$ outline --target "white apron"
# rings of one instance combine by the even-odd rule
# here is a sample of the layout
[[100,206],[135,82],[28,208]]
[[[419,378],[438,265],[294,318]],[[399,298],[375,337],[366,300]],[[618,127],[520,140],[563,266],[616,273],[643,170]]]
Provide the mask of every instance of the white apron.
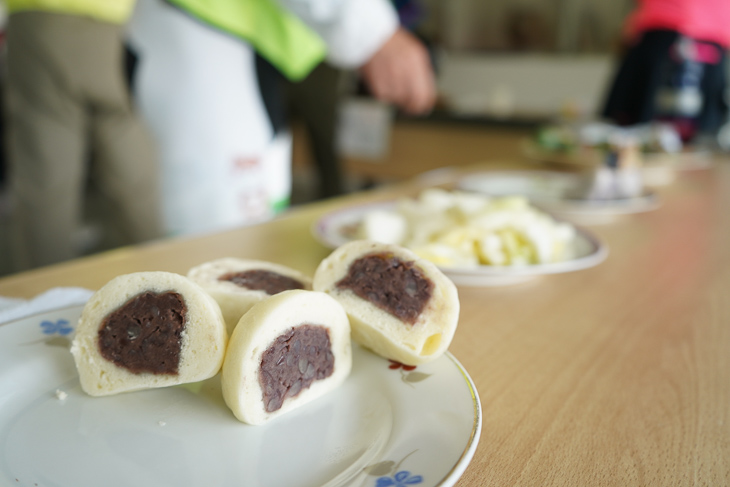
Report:
[[161,0],[139,0],[129,25],[128,42],[139,58],[133,82],[137,105],[157,140],[161,173],[163,218],[168,235],[181,235],[215,231],[269,219],[288,203],[291,190],[291,135],[287,132],[275,134],[261,96],[256,75],[254,52],[247,43],[209,27]]

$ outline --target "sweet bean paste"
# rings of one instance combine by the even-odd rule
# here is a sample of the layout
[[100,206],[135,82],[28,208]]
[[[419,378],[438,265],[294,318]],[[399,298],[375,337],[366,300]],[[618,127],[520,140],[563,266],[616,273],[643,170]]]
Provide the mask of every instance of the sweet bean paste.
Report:
[[411,261],[405,261],[390,253],[371,253],[352,262],[346,276],[337,283],[337,287],[351,290],[358,296],[370,302],[404,322],[413,325],[425,307],[433,293],[434,283]]
[[267,412],[273,412],[280,409],[285,399],[289,397],[295,397],[303,390],[309,388],[313,381],[328,378],[334,371],[334,357],[331,346],[328,330],[322,326],[305,324],[293,328],[276,338],[273,343],[262,355],[259,378],[263,394],[262,398]]
[[98,342],[101,355],[106,359],[136,374],[149,373],[164,375],[177,375],[179,366],[182,343],[182,335],[186,325],[187,307],[181,295],[175,292],[158,293],[147,291],[132,298],[105,318],[98,332]]
[[275,272],[257,269],[239,272],[233,272],[222,275],[217,279],[220,281],[229,281],[239,286],[253,290],[262,290],[271,295],[277,294],[286,290],[299,289],[303,289],[304,285],[299,281]]

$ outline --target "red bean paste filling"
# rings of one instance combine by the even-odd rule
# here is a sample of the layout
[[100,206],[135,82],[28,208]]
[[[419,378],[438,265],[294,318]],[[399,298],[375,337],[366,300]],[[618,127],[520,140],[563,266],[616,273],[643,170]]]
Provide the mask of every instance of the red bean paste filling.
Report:
[[250,270],[246,271],[226,273],[218,278],[219,281],[229,281],[239,286],[253,290],[262,290],[271,295],[277,294],[284,291],[294,289],[303,289],[304,285],[299,281],[284,275],[270,271],[264,270]]
[[155,293],[149,291],[138,295],[128,301],[106,317],[98,332],[98,342],[101,355],[106,359],[136,374],[149,373],[164,375],[177,375],[179,366],[182,342],[182,334],[185,328],[187,308],[181,295],[174,292]]
[[404,322],[413,325],[421,314],[433,293],[434,285],[413,262],[403,260],[390,253],[372,253],[358,259],[351,264],[346,276],[335,285],[340,288],[350,289],[359,297],[370,302]]
[[263,401],[267,412],[274,412],[281,408],[285,398],[295,397],[303,390],[309,388],[313,381],[328,378],[334,371],[334,356],[332,352],[328,329],[322,326],[305,324],[293,328],[275,339],[272,345],[263,353],[260,369],[259,379],[263,394]]

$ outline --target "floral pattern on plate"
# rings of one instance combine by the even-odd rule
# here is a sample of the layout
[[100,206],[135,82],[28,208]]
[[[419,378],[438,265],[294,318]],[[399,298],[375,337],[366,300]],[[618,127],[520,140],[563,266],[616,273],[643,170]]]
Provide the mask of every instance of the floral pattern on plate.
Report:
[[66,336],[72,333],[74,329],[70,324],[68,320],[63,319],[59,319],[55,321],[48,320],[44,320],[40,322],[40,326],[43,334],[48,335],[59,335]]
[[424,480],[421,475],[412,475],[410,471],[406,470],[400,470],[400,467],[406,459],[419,450],[414,450],[399,461],[397,464],[393,461],[383,461],[369,466],[365,468],[365,472],[372,476],[378,476],[374,487],[404,487],[410,485],[421,484]]
[[420,372],[415,372],[417,366],[406,365],[396,361],[389,360],[390,364],[389,364],[388,368],[392,370],[401,370],[401,380],[409,386],[414,387],[412,383],[417,383],[429,378],[431,374]]

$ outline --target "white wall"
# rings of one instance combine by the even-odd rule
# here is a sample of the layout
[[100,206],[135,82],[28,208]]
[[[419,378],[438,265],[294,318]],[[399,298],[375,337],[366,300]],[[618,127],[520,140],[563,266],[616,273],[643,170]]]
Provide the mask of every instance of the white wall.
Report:
[[606,89],[612,79],[615,60],[608,55],[575,56],[527,54],[522,55],[508,54],[481,54],[457,53],[446,51],[439,54],[439,88],[442,95],[454,111],[465,114],[512,117],[542,117],[556,115],[569,104],[585,115],[596,114],[600,109]]

